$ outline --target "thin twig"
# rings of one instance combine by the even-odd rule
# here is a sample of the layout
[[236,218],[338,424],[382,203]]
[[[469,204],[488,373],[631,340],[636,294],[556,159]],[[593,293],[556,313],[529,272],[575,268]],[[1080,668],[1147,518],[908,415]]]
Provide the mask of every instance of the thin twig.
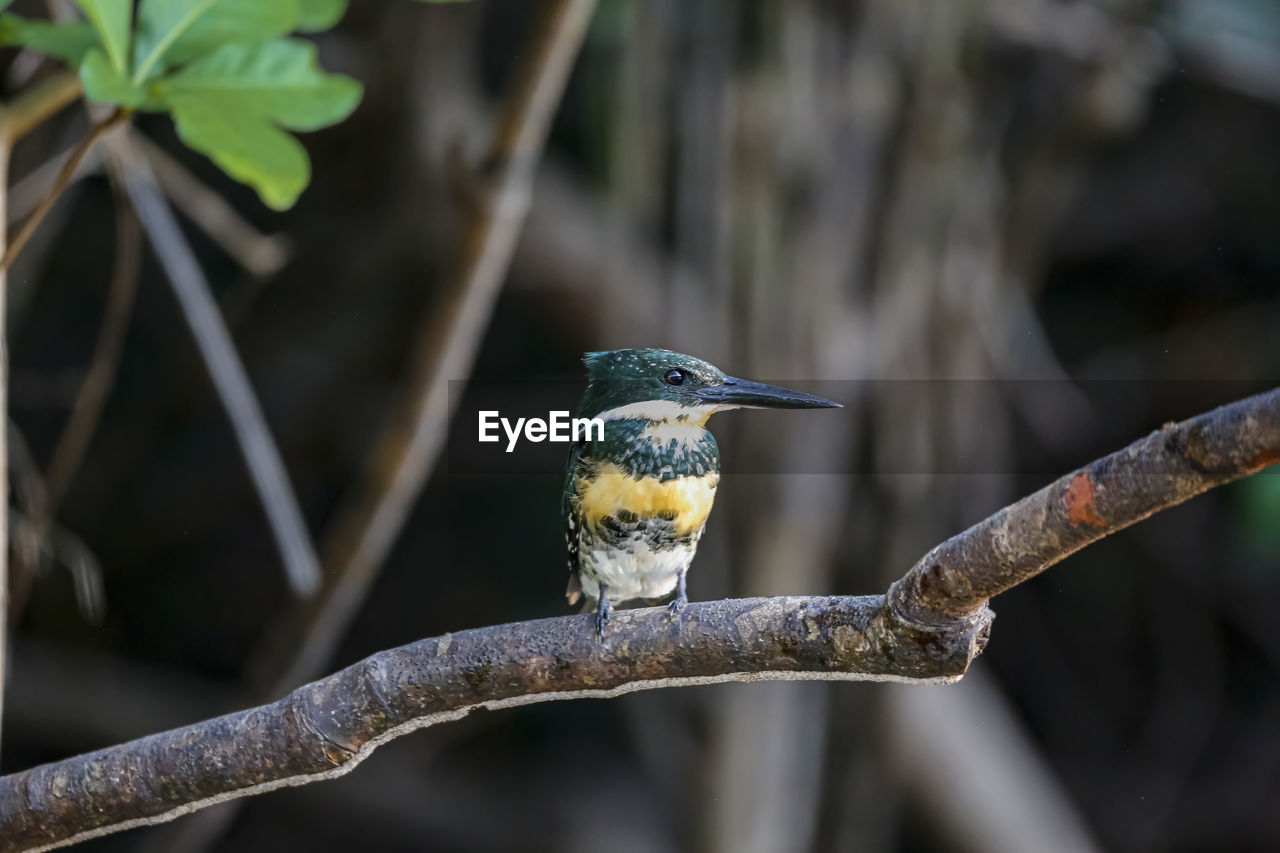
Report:
[[[47,503],[45,482],[38,464],[20,428],[11,416],[6,421],[7,459],[10,511],[22,511],[30,516],[39,514]],[[9,580],[9,612],[13,615],[22,614],[26,588],[39,567],[40,539],[11,531],[10,542],[14,559]]]
[[[62,73],[34,87],[0,109],[0,256],[7,256],[7,218],[8,174],[13,145],[22,135],[78,97],[81,91],[79,78],[76,74]],[[7,516],[8,486],[7,429],[0,429],[0,733],[3,729],[3,694],[7,651],[9,571],[8,556],[9,549]],[[5,329],[6,324],[5,307],[7,299],[7,267],[0,263],[0,423],[6,423],[8,414],[9,361]]]
[[515,89],[502,114],[486,162],[486,188],[466,236],[450,303],[442,309],[433,305],[419,329],[405,393],[376,442],[362,479],[339,513],[321,549],[327,583],[318,596],[305,603],[301,623],[283,643],[274,637],[257,655],[254,664],[273,695],[319,673],[346,630],[428,478],[444,442],[456,392],[448,384],[468,376],[529,207],[534,175],[550,123],[584,36],[596,0],[552,0],[519,71]]
[[10,146],[35,127],[76,100],[82,93],[81,80],[76,72],[58,72],[21,94],[5,107],[3,118],[4,127],[3,132],[8,139]]
[[461,718],[477,708],[497,709],[556,699],[613,697],[633,690],[737,681],[812,679],[952,682],[962,675],[987,641],[992,615],[975,593],[994,594],[1036,574],[1012,555],[1034,555],[1038,571],[1100,537],[1204,491],[1280,462],[1280,394],[1279,388],[1167,427],[1056,482],[1050,488],[1011,505],[935,549],[883,596],[725,600],[691,604],[675,620],[659,608],[616,613],[602,642],[589,614],[462,631],[384,651],[273,703],[0,778],[0,853],[48,849],[140,825],[158,823],[230,799],[344,775],[383,743],[412,730]]
[[320,583],[320,569],[312,543],[282,461],[243,366],[211,294],[203,272],[143,158],[122,139],[108,144],[108,155],[120,163],[129,197],[170,281],[231,423],[271,526],[291,587],[298,596],[310,595]]
[[[43,475],[23,434],[13,419],[8,417],[6,433],[7,469],[10,492],[9,499],[12,503],[7,517],[10,522],[11,565],[8,582],[8,605],[6,612],[15,623],[19,621],[26,605],[31,588],[43,565],[45,533],[53,526],[45,511],[47,504],[47,491]],[[21,513],[28,521],[24,524],[16,523],[16,516]]]
[[56,514],[57,508],[83,458],[84,454],[95,431],[108,393],[115,382],[117,369],[137,291],[141,251],[141,234],[137,217],[129,203],[121,174],[114,163],[110,169],[115,204],[117,236],[115,261],[102,324],[90,363],[66,424],[49,463],[46,475],[47,515]]
[[0,269],[8,270],[15,258],[29,240],[74,177],[82,160],[92,147],[108,132],[127,120],[130,112],[118,109],[108,117],[93,124],[85,137],[72,151],[62,166],[52,186],[0,258]]
[[[6,671],[9,595],[9,550],[7,508],[9,500],[8,481],[8,451],[7,428],[0,428],[0,733],[3,733],[3,696]],[[7,271],[0,266],[0,426],[7,424],[8,414],[9,366],[8,347],[6,337]],[[7,234],[4,228],[9,165],[13,138],[7,131],[7,127],[0,127],[0,254],[3,254]],[[0,118],[0,123],[7,125],[8,118]]]
[[[76,146],[72,146],[51,156],[39,165],[14,182],[10,189],[10,199],[8,207],[8,224],[13,225],[27,218],[45,198],[67,160]],[[72,184],[95,172],[101,164],[101,154],[95,149],[85,155],[72,177]]]
[[255,277],[264,279],[273,276],[289,261],[292,251],[288,240],[280,236],[263,234],[243,218],[225,198],[203,183],[174,158],[142,133],[130,132],[130,140],[146,157],[161,188],[177,209],[197,225],[234,260]]
[[[74,532],[51,521],[48,516],[34,518],[12,508],[9,516],[15,548],[19,539],[31,543],[27,548],[35,551],[34,557],[29,559],[28,572],[34,572],[48,558],[53,565],[65,568],[71,577],[77,606],[83,619],[90,624],[100,625],[106,613],[105,593],[101,565],[96,555]],[[13,595],[13,609],[16,614],[21,612],[23,592],[15,589]]]
[[[131,143],[142,150],[153,169],[158,183],[172,203],[233,259],[256,278],[270,278],[290,260],[292,249],[287,238],[277,235],[263,234],[236,212],[233,206],[188,171],[170,155],[143,134],[131,128],[127,131]],[[25,219],[46,196],[71,153],[70,149],[54,155],[25,175],[11,187],[8,215],[10,223]],[[72,177],[73,182],[95,172],[102,158],[92,149],[82,160]]]

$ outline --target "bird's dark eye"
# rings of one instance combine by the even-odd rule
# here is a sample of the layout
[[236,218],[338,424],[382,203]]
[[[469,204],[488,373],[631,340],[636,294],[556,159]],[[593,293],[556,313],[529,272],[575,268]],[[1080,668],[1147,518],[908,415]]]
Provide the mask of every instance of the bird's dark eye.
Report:
[[673,368],[666,371],[663,376],[664,381],[668,384],[675,386],[681,385],[685,380],[684,374],[680,369]]

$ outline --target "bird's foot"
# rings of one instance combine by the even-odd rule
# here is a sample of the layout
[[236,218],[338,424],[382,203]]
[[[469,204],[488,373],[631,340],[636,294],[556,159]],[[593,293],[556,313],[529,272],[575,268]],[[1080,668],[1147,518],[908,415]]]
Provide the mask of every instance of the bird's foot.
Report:
[[673,617],[677,616],[681,613],[688,603],[688,599],[686,589],[686,571],[680,571],[677,577],[676,592],[676,597],[668,606],[669,614]]
[[609,602],[604,587],[602,586],[596,614],[596,630],[599,638],[603,641],[604,637],[605,626],[612,612],[612,607]]

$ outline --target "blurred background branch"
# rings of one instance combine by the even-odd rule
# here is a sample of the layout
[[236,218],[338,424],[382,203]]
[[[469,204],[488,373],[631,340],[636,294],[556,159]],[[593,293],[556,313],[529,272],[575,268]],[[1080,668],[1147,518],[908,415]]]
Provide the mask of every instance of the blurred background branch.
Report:
[[326,584],[317,597],[305,603],[296,625],[290,625],[282,648],[270,647],[254,664],[269,695],[289,688],[321,671],[341,639],[396,539],[444,445],[449,418],[472,365],[530,205],[534,177],[551,120],[586,31],[595,0],[550,0],[522,63],[505,106],[497,115],[492,142],[479,168],[456,177],[471,191],[468,223],[462,227],[458,270],[448,283],[442,305],[434,301],[415,337],[405,387],[371,451],[365,472],[333,520],[323,550]]
[[[404,385],[369,453],[363,472],[339,507],[321,546],[325,585],[267,632],[248,663],[253,701],[264,701],[320,674],[344,636],[386,559],[443,448],[448,422],[461,392],[461,378],[468,375],[528,211],[534,179],[549,126],[581,44],[595,4],[593,0],[553,0],[547,4],[494,125],[492,140],[478,168],[454,160],[451,179],[467,193],[456,272],[446,279],[446,295],[432,300],[422,315]],[[206,849],[235,817],[241,804],[233,802],[180,825],[156,841],[157,849],[193,851]]]
[[108,149],[123,177],[124,185],[140,221],[166,273],[228,415],[270,523],[290,585],[299,597],[310,595],[320,584],[320,565],[281,458],[244,369],[200,267],[155,179],[142,157],[122,142]]

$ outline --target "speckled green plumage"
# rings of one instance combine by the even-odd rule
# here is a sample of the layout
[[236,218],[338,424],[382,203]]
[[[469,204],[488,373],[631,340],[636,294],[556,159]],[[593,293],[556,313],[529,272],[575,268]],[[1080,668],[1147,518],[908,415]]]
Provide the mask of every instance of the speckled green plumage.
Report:
[[633,349],[587,353],[588,385],[576,415],[604,419],[603,439],[572,445],[562,496],[570,574],[567,596],[571,604],[584,597],[588,609],[599,606],[597,625],[602,635],[611,600],[654,599],[677,593],[671,609],[676,613],[685,605],[685,576],[712,507],[719,480],[720,463],[717,443],[704,426],[713,412],[742,407],[820,408],[837,405],[807,394],[727,376],[715,367],[691,356],[660,349]]

